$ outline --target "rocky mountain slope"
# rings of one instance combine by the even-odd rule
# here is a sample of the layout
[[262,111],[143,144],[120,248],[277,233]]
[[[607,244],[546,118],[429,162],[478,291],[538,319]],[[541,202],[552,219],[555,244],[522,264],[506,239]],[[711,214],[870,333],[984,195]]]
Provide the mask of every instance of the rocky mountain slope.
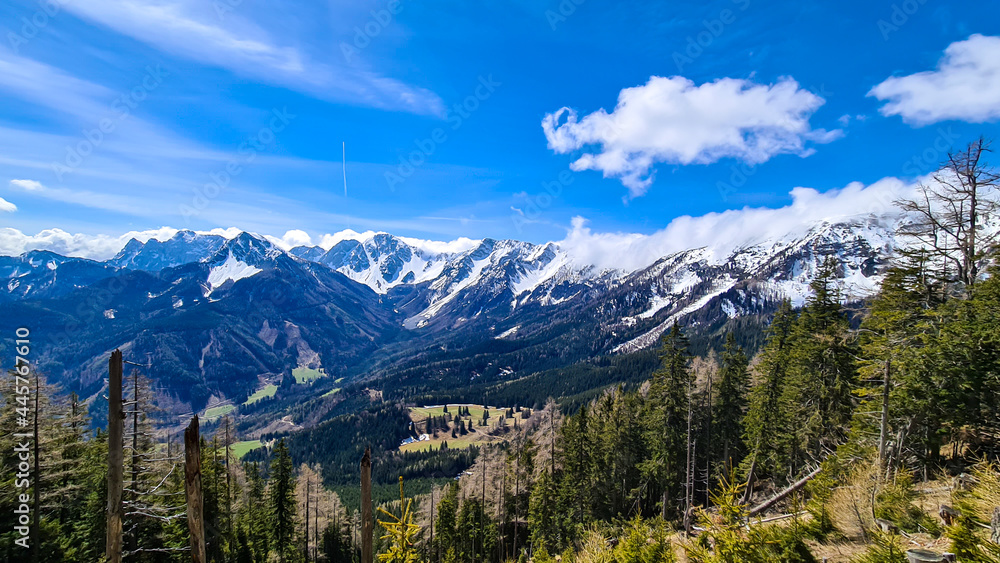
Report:
[[[560,244],[487,239],[457,243],[428,243],[381,233],[350,234],[329,247],[297,247],[285,251],[262,237],[244,233],[232,238],[181,231],[169,240],[130,241],[116,257],[101,263],[36,251],[17,257],[0,257],[0,331],[31,321],[41,366],[53,378],[90,395],[102,389],[107,352],[118,346],[138,361],[148,357],[154,378],[172,398],[199,409],[210,400],[240,402],[267,383],[282,384],[296,367],[349,378],[400,373],[404,364],[419,371],[440,347],[459,358],[492,342],[507,342],[508,356],[498,354],[490,372],[512,377],[601,355],[626,353],[649,347],[676,320],[706,338],[741,319],[765,319],[785,296],[799,306],[808,297],[808,284],[826,255],[839,259],[844,297],[855,301],[875,291],[883,268],[896,245],[893,221],[879,216],[860,216],[848,220],[820,222],[803,234],[749,243],[734,249],[698,248],[672,253],[639,270],[600,268],[581,263]],[[478,370],[457,378],[475,379]]]

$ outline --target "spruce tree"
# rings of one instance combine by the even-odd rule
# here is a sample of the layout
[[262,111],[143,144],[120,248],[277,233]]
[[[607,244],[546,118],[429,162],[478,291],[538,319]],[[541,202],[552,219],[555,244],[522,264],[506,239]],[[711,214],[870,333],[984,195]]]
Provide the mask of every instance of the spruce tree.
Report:
[[688,368],[688,341],[676,322],[662,338],[659,351],[660,367],[653,374],[648,396],[646,433],[651,455],[639,465],[654,490],[659,492],[660,510],[663,516],[675,515],[680,499],[680,494],[686,473],[687,443],[686,424],[689,406],[689,390],[693,378]]
[[718,469],[717,476],[721,477],[727,475],[732,467],[740,463],[745,452],[743,441],[743,421],[746,409],[748,378],[748,360],[741,347],[737,345],[734,334],[730,331],[726,338],[712,418],[715,432],[714,449]]
[[852,390],[855,383],[856,371],[857,343],[841,305],[837,281],[838,263],[829,256],[822,264],[810,286],[813,292],[792,329],[791,360],[789,382],[785,389],[785,396],[791,416],[789,431],[794,432],[793,450],[793,472],[808,464],[819,460],[845,440],[853,408]]
[[276,551],[282,562],[291,560],[296,552],[293,540],[295,528],[295,515],[296,509],[294,468],[287,446],[282,438],[275,447],[271,464],[271,476],[268,484],[272,535],[272,549]]
[[778,309],[767,331],[767,340],[756,368],[758,383],[751,389],[747,414],[744,421],[745,442],[751,451],[744,465],[748,470],[751,464],[756,466],[755,472],[758,476],[777,477],[783,474],[788,462],[788,453],[781,440],[787,430],[787,422],[791,416],[782,400],[791,361],[790,346],[791,332],[797,317],[792,308],[790,300],[784,299]]

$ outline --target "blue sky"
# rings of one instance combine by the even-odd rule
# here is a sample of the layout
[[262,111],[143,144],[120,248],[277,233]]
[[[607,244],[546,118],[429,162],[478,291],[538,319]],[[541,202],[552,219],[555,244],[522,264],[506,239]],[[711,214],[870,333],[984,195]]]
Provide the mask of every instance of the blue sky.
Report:
[[[90,236],[169,227],[200,229],[234,227],[278,236],[297,228],[314,237],[348,228],[435,239],[505,237],[542,241],[566,238],[574,217],[584,217],[593,232],[655,233],[679,216],[792,204],[791,189],[804,186],[823,192],[887,177],[910,179],[932,171],[945,146],[961,145],[981,134],[996,138],[1000,97],[1000,6],[990,2],[922,0],[764,3],[760,0],[700,2],[511,1],[501,2],[174,0],[7,0],[0,8],[0,208],[0,227],[29,236],[49,228]],[[343,192],[342,143],[346,143],[347,196]]]

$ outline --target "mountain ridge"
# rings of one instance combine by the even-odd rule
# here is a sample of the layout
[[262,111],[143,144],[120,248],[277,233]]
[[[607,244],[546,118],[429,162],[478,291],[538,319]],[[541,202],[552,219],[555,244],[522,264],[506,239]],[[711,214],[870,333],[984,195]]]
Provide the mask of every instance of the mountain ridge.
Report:
[[[402,351],[400,362],[426,346],[471,350],[489,341],[517,342],[515,356],[499,356],[489,373],[512,377],[599,355],[631,353],[653,345],[673,321],[687,325],[691,333],[712,340],[723,327],[745,318],[763,322],[784,297],[800,305],[824,256],[836,256],[843,266],[840,275],[847,299],[863,299],[876,289],[883,269],[898,244],[893,234],[898,218],[870,214],[814,224],[802,234],[723,249],[704,247],[673,252],[640,269],[604,268],[580,263],[570,250],[552,242],[541,244],[505,239],[464,240],[461,245],[420,245],[386,233],[367,233],[334,242],[330,248],[300,246],[283,249],[271,238],[244,232],[229,238],[180,230],[165,242],[131,240],[114,258],[101,262],[37,253],[0,259],[0,275],[7,274],[0,313],[34,311],[40,318],[81,325],[80,335],[97,343],[82,354],[69,349],[69,344],[42,346],[41,363],[60,373],[55,377],[93,393],[98,391],[103,356],[113,345],[158,358],[171,368],[157,375],[170,395],[199,407],[210,397],[238,400],[266,383],[287,384],[293,369],[320,370],[335,377],[358,378],[397,373],[391,366],[371,372],[370,367]],[[75,267],[87,272],[86,277],[58,275]],[[124,288],[100,301],[116,280]],[[105,303],[79,312],[73,304]]]

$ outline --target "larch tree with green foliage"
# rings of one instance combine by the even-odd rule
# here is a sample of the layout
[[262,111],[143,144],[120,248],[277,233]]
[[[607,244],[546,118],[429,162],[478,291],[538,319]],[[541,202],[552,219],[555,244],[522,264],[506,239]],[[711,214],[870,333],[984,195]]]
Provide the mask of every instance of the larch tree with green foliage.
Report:
[[381,538],[389,544],[386,552],[378,554],[378,559],[386,563],[416,563],[418,559],[418,554],[414,544],[421,527],[413,522],[412,499],[405,499],[403,484],[403,477],[399,476],[400,500],[400,512],[398,516],[381,507],[377,509],[385,518],[377,521],[387,531]]

